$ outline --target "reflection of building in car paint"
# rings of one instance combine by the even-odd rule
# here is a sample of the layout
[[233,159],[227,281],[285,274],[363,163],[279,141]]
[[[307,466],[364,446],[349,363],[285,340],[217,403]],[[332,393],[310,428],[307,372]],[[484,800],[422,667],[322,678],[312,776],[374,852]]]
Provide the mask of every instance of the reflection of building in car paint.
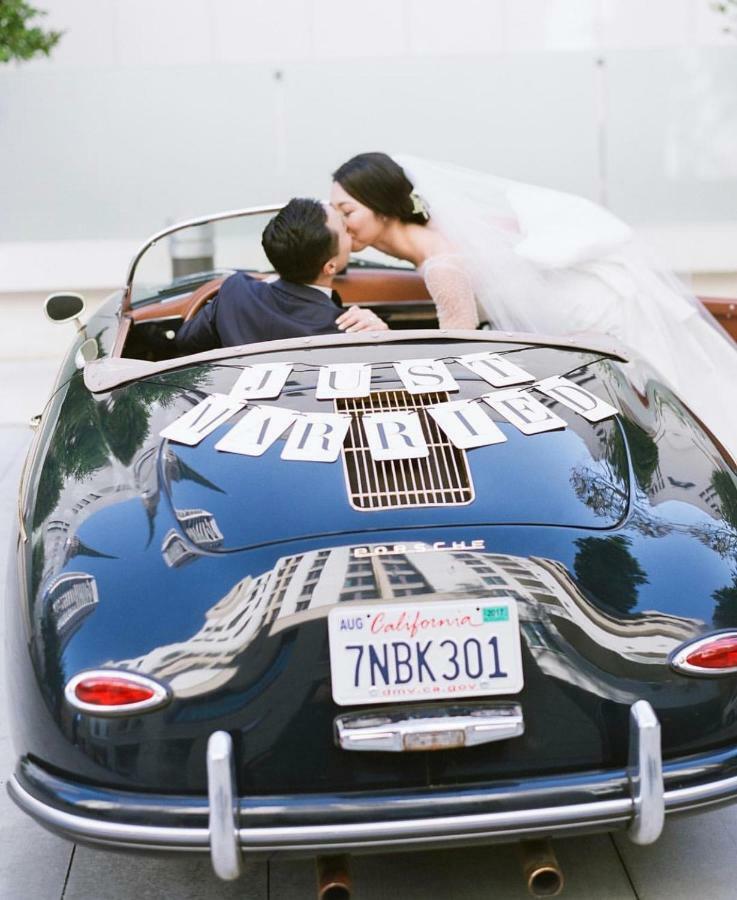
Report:
[[79,626],[84,618],[92,612],[99,602],[98,592],[95,579],[92,575],[81,572],[69,572],[57,577],[49,584],[44,592],[44,608],[48,610],[60,640],[64,644]]
[[189,539],[203,549],[209,550],[221,545],[223,541],[223,536],[213,515],[208,511],[201,509],[175,510],[176,517],[185,533]]
[[[237,659],[261,633],[269,637],[317,619],[325,619],[330,608],[339,603],[422,601],[429,602],[467,597],[512,597],[517,600],[522,634],[533,656],[549,674],[577,683],[586,682],[597,694],[611,689],[617,669],[610,664],[614,658],[637,665],[661,662],[675,646],[699,632],[702,622],[651,612],[619,617],[606,613],[586,597],[561,563],[542,558],[529,558],[478,551],[443,551],[354,557],[351,546],[319,550],[280,558],[274,568],[258,576],[244,578],[207,612],[204,626],[188,640],[156,648],[139,658],[112,663],[150,674],[168,683],[177,696],[192,696],[212,690],[232,679],[237,670]],[[572,628],[584,633],[590,652],[586,660],[573,650],[565,629]]]
[[214,517],[210,512],[200,509],[188,509],[186,510],[176,510],[176,517],[186,536],[193,543],[189,543],[174,529],[170,529],[163,538],[161,550],[166,565],[171,568],[181,567],[201,555],[198,550],[213,550],[223,543],[223,535]]
[[195,551],[184,539],[180,533],[174,529],[170,529],[165,535],[162,542],[161,552],[166,565],[171,568],[178,568],[195,559],[200,556],[199,552]]

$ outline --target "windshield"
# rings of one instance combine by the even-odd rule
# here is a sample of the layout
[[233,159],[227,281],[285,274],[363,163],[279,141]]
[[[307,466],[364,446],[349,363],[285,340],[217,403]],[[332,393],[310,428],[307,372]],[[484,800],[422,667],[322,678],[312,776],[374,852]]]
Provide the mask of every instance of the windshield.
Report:
[[[276,214],[281,204],[271,206],[216,214],[170,226],[147,241],[131,263],[128,276],[130,302],[133,307],[177,298],[190,293],[209,280],[229,274],[237,269],[261,272],[274,271],[261,246],[261,234],[267,223]],[[408,264],[368,248],[359,258],[351,258],[351,266],[366,267],[404,267]]]
[[261,232],[278,209],[278,205],[251,212],[245,211],[221,214],[229,218],[197,220],[171,227],[149,241],[132,265],[129,273],[130,295],[133,306],[177,297],[190,292],[206,281],[239,269],[270,272],[271,268],[261,246]]

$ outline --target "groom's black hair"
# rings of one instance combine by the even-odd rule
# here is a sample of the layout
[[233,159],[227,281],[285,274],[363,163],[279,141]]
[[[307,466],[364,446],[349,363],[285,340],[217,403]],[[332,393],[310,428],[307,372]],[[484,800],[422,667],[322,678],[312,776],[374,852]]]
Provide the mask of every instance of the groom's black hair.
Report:
[[311,283],[318,278],[325,263],[339,251],[339,235],[330,229],[327,223],[327,213],[323,204],[313,199],[294,198],[268,223],[262,234],[262,246],[269,260],[278,274],[287,281],[304,284]]
[[406,222],[425,225],[429,217],[426,212],[414,212],[415,205],[411,197],[414,187],[401,166],[388,155],[382,152],[367,152],[355,156],[340,166],[333,174],[333,179],[353,198],[376,213]]

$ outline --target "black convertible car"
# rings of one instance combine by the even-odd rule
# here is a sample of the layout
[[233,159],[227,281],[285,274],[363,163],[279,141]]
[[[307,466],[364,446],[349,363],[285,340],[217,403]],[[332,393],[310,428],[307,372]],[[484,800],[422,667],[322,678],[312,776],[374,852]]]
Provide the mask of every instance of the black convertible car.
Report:
[[[282,853],[333,859],[321,868],[324,896],[345,896],[349,889],[339,856],[352,853],[500,841],[523,841],[533,893],[555,893],[563,880],[546,840],[587,831],[625,829],[637,844],[656,841],[666,816],[737,798],[737,476],[722,447],[641,361],[606,339],[575,340],[489,331],[441,332],[416,274],[378,264],[349,267],[341,289],[346,301],[368,304],[393,326],[389,332],[293,339],[177,357],[172,339],[180,323],[215,294],[228,270],[207,233],[189,258],[175,256],[174,270],[140,284],[145,251],[203,233],[204,219],[156,235],[133,261],[127,282],[77,334],[41,420],[23,475],[17,521],[17,555],[6,600],[17,765],[7,787],[16,803],[41,824],[75,841],[111,848],[208,852],[219,877],[236,878],[243,859]],[[48,313],[59,320],[79,314],[74,296],[51,298]],[[263,209],[206,218],[209,223],[256,222]]]

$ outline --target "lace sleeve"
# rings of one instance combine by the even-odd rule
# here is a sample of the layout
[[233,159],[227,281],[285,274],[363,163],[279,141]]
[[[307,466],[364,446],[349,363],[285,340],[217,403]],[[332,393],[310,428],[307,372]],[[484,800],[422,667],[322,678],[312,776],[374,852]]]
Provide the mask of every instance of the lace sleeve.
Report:
[[452,262],[444,260],[435,262],[431,259],[424,265],[423,274],[426,286],[435,304],[440,328],[457,329],[477,329],[479,321],[476,302],[470,278],[462,267]]

